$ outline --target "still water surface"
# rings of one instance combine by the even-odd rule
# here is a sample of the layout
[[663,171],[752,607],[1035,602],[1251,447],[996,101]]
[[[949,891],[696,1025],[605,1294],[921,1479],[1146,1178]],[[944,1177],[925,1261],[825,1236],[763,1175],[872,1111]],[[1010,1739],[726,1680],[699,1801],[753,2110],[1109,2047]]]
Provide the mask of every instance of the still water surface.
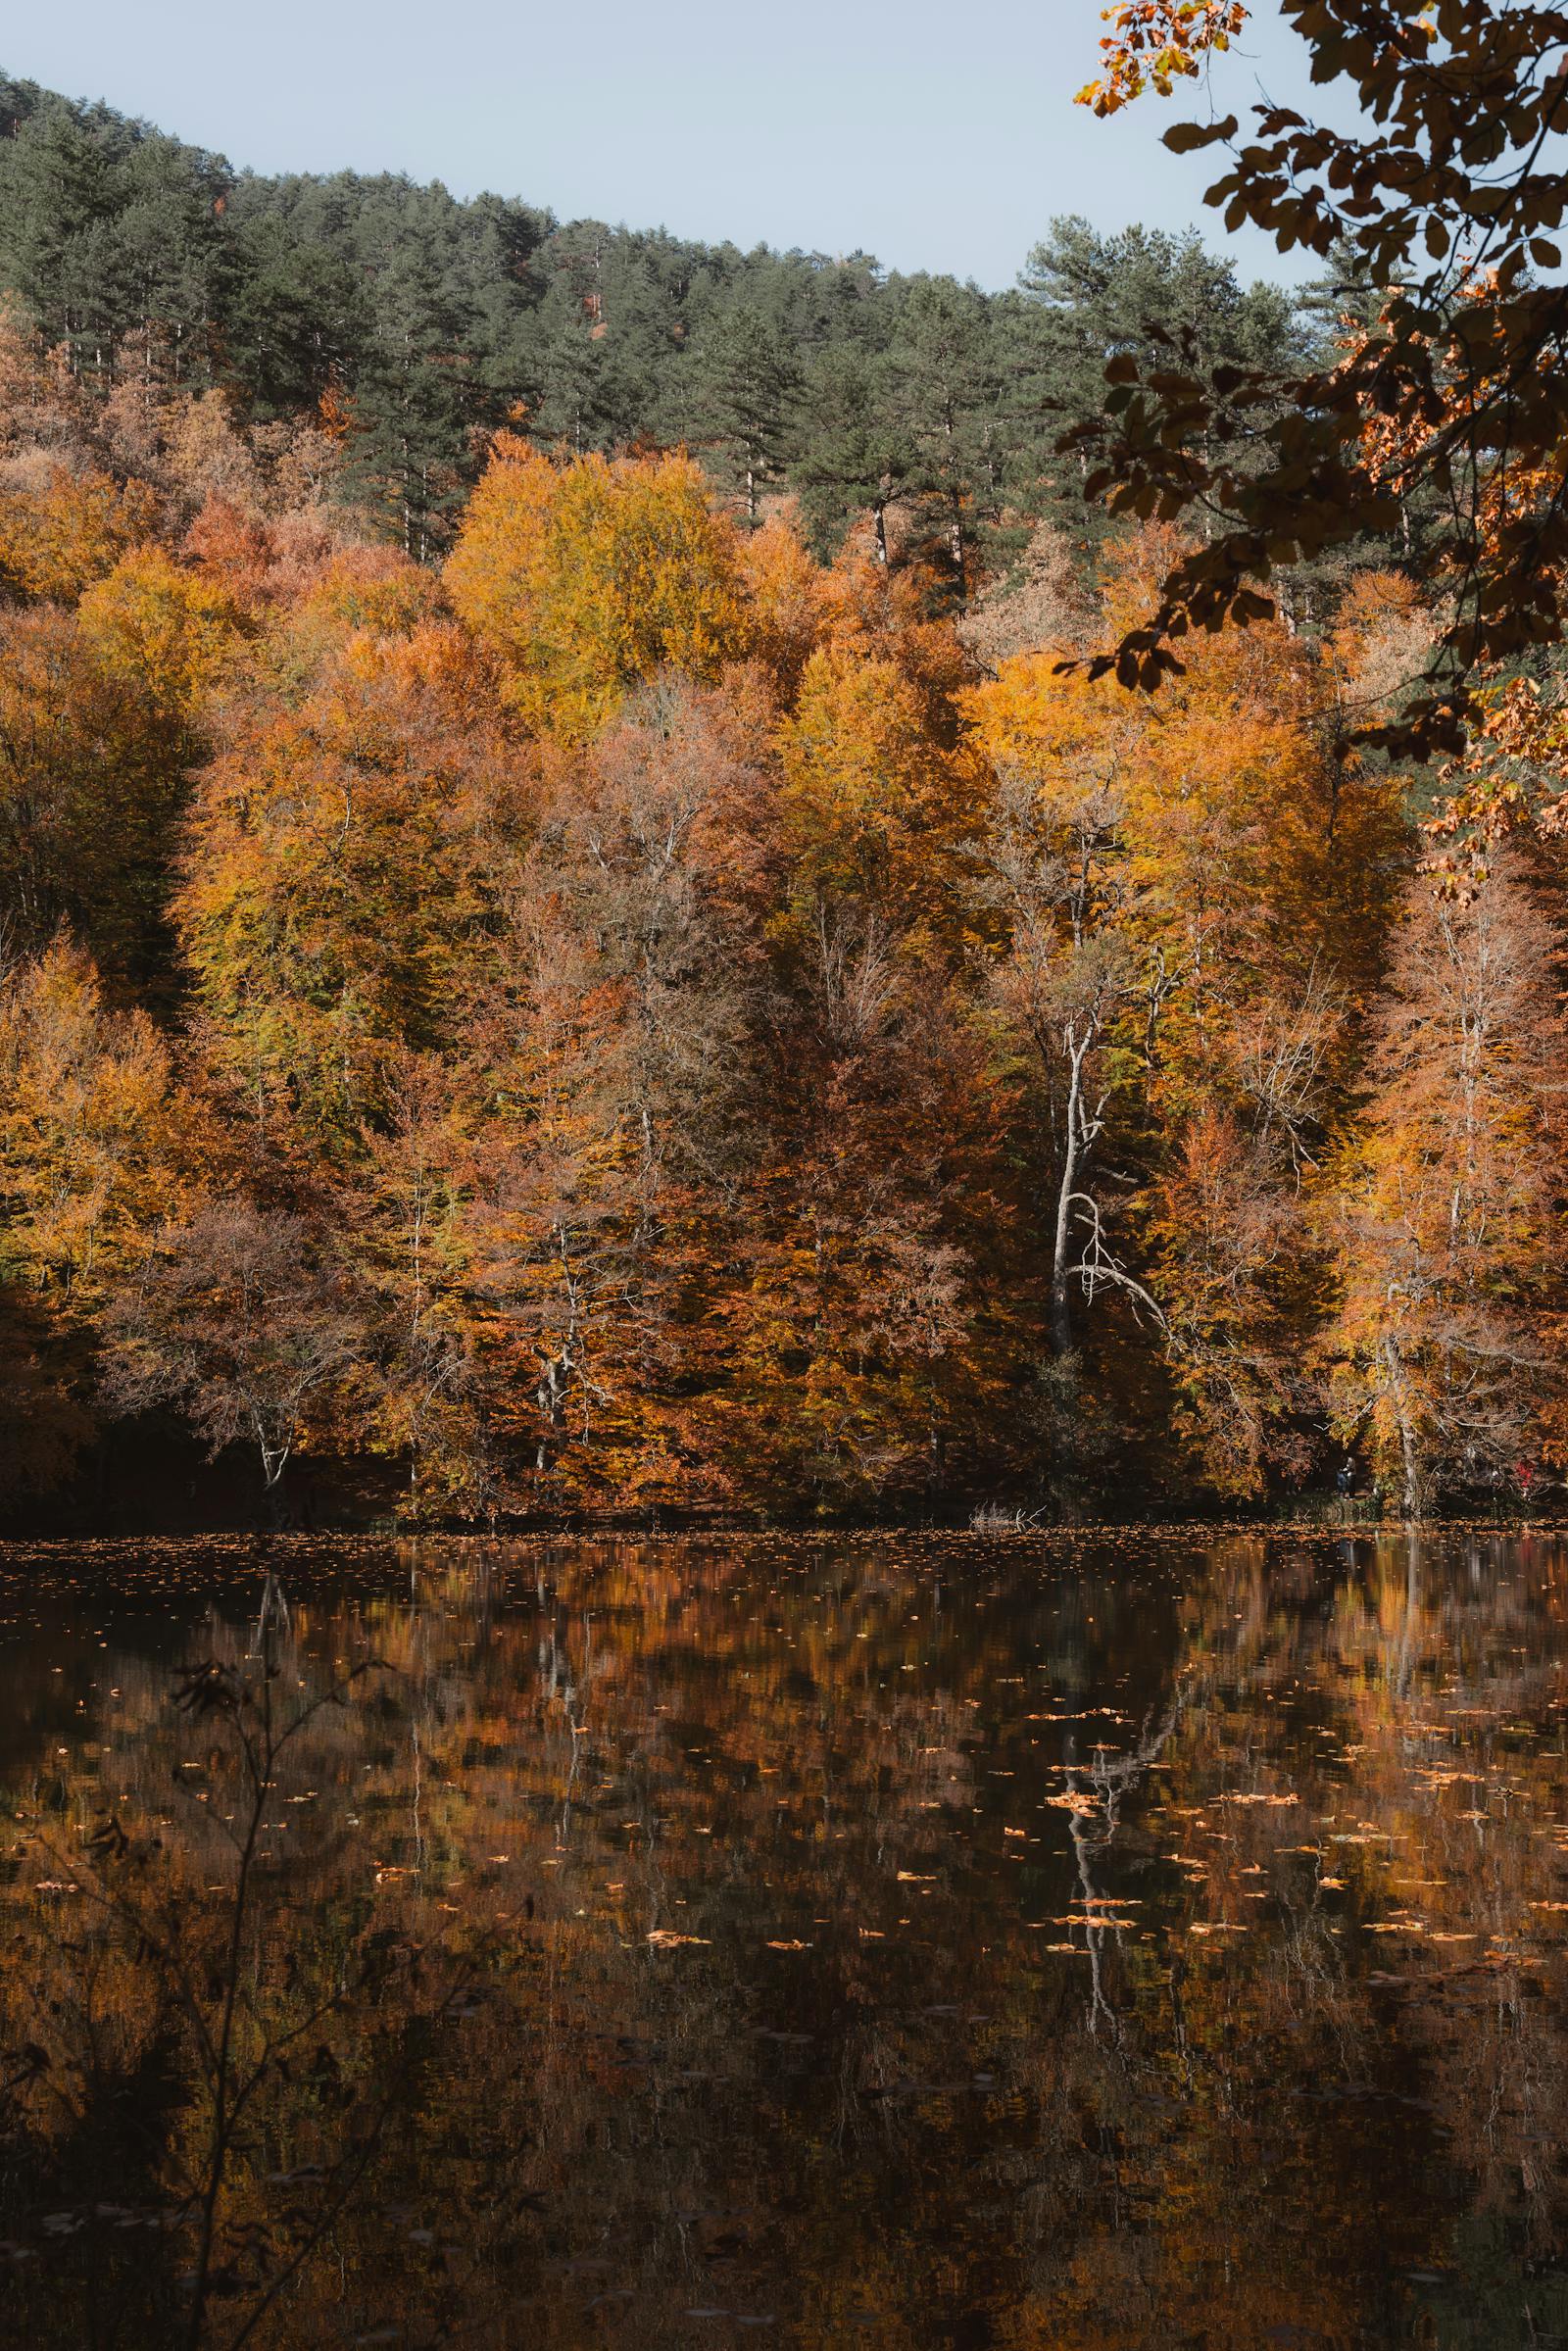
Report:
[[[209,2249],[200,2340],[281,2345],[1540,2346],[1568,2340],[1568,1550],[1554,1539],[1120,1536],[424,1544],[61,1545],[0,1551],[0,1770],[11,1819],[1,1928],[0,2291],[12,2340],[103,2347],[187,2340],[225,1996],[244,2082]],[[299,1719],[262,1806],[247,1906],[235,1927],[236,1835],[246,1824],[237,1718],[254,1727],[269,1655],[275,1729]],[[245,1717],[177,1702],[177,1669],[217,1661]],[[260,1642],[254,1623],[268,1564],[290,1605]]]

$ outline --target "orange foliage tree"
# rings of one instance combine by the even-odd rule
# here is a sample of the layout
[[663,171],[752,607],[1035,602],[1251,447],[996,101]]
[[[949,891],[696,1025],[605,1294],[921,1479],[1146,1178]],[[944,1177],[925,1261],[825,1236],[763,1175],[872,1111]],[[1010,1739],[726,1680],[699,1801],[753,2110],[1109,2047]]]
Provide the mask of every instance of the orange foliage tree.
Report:
[[66,1472],[78,1445],[91,1434],[94,1355],[102,1317],[134,1277],[148,1238],[178,1196],[181,1156],[169,1053],[144,1013],[106,1007],[96,972],[82,952],[61,937],[34,959],[22,959],[0,974],[0,1355],[7,1369],[7,1435],[0,1448],[0,1486],[45,1485]]
[[1523,863],[1508,853],[1467,900],[1441,899],[1422,880],[1412,883],[1372,1042],[1366,1120],[1350,1147],[1336,1207],[1344,1300],[1330,1339],[1340,1423],[1347,1436],[1364,1440],[1381,1478],[1416,1513],[1446,1491],[1486,1488],[1517,1463],[1559,1448],[1563,1438],[1561,1325],[1565,1259],[1561,1200],[1568,1041],[1560,995],[1561,935]]
[[[361,1126],[378,1116],[398,1055],[449,1038],[466,1003],[517,790],[482,692],[476,696],[457,631],[416,617],[426,585],[410,565],[386,578],[330,583],[324,608],[308,600],[292,628],[257,650],[258,669],[238,684],[219,720],[219,755],[199,778],[185,830],[184,876],[171,906],[195,985],[212,1064],[265,1121],[275,1109],[329,1149],[354,1151]],[[345,628],[336,613],[341,601],[370,624]],[[300,683],[280,697],[272,680],[290,666]]]
[[[1058,1359],[1075,1354],[1074,1298],[1115,1299],[1156,1324],[1176,1396],[1175,1423],[1225,1490],[1256,1491],[1270,1467],[1303,1470],[1310,1455],[1298,1426],[1305,1396],[1292,1336],[1322,1305],[1306,1244],[1305,1200],[1351,1066],[1348,1014],[1376,982],[1390,873],[1396,870],[1403,828],[1395,786],[1338,752],[1332,720],[1338,678],[1307,647],[1272,626],[1209,641],[1157,701],[1067,666],[1053,652],[1007,660],[967,706],[1001,786],[985,848],[991,897],[1004,927],[991,987],[1002,1033],[1036,1110],[1051,1273],[1051,1336]],[[1130,543],[1106,576],[1111,623],[1127,626],[1170,557],[1158,536]]]

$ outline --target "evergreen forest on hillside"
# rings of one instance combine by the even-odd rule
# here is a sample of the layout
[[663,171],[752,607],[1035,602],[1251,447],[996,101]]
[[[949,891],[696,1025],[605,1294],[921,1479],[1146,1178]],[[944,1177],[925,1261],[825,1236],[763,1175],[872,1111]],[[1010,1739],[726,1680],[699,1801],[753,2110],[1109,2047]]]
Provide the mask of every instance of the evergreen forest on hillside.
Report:
[[[115,1506],[116,1476],[148,1445],[240,1461],[277,1513],[304,1463],[343,1506],[457,1525],[578,1511],[1063,1515],[1279,1504],[1340,1476],[1411,1510],[1528,1493],[1567,1453],[1565,875],[1548,827],[1442,862],[1453,779],[1365,736],[1405,710],[1443,622],[1416,574],[1437,510],[1418,492],[1331,555],[1296,547],[1253,626],[1197,635],[1157,696],[1086,662],[1144,624],[1185,545],[1173,523],[1085,495],[1108,367],[1290,368],[1355,348],[1372,300],[1348,257],[1302,297],[1243,285],[1197,238],[1056,221],[1008,294],[841,258],[701,246],[390,177],[265,178],[115,114],[0,81],[0,1491],[13,1513]],[[1239,416],[1207,443],[1246,486],[1253,427]]]
[[742,251],[554,216],[526,203],[486,195],[467,203],[394,175],[262,176],[114,114],[0,77],[0,278],[81,383],[103,390],[142,372],[194,394],[220,386],[254,425],[315,413],[332,421],[344,447],[343,486],[412,554],[426,559],[446,547],[491,430],[510,421],[542,446],[577,454],[685,444],[728,496],[751,508],[781,487],[797,493],[812,547],[829,553],[857,514],[919,507],[921,524],[966,576],[1019,548],[1021,525],[1052,505],[1054,438],[1099,408],[1107,352],[1152,349],[1152,329],[1196,329],[1216,359],[1250,358],[1284,348],[1309,330],[1276,289],[1243,286],[1191,233],[1099,236],[1082,220],[1061,220],[1029,257],[1019,290],[995,297],[949,277],[887,275],[870,257]]

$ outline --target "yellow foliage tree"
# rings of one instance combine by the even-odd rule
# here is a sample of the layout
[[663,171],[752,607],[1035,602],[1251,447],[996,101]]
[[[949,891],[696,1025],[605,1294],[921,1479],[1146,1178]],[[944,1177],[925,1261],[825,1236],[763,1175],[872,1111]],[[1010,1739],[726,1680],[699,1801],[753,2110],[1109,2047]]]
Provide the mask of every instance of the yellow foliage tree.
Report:
[[36,486],[0,488],[0,584],[30,601],[74,603],[93,581],[104,576],[128,550],[151,537],[157,515],[155,494],[141,481],[119,482],[105,471],[89,468],[78,473],[56,464]]
[[192,697],[205,658],[200,624],[182,645],[182,598],[174,597],[160,623],[169,657],[165,669],[138,658],[135,592],[109,595],[98,626],[54,607],[0,612],[0,887],[13,948],[39,952],[63,921],[88,945],[107,982],[147,984],[168,967],[163,906],[172,856],[172,827],[200,738]]
[[134,680],[155,705],[174,718],[188,717],[217,678],[236,636],[237,611],[222,589],[200,573],[177,566],[161,547],[149,543],[122,556],[108,573],[85,588],[76,612],[85,645],[105,667]]
[[445,577],[459,615],[501,663],[506,698],[529,733],[567,742],[585,742],[601,729],[633,686],[666,668],[710,681],[746,648],[747,626],[736,533],[714,510],[701,469],[682,456],[609,461],[596,455],[557,464],[513,435],[500,435],[486,472],[474,490]]
[[806,663],[824,633],[828,615],[821,590],[823,575],[789,516],[775,514],[738,540],[737,556],[748,611],[748,649],[769,676],[780,702],[793,701]]
[[511,783],[482,705],[470,695],[458,634],[448,622],[401,639],[339,629],[324,642],[273,647],[262,660],[306,665],[291,704],[237,696],[220,753],[199,779],[186,832],[183,879],[172,914],[196,983],[212,1061],[259,1117],[296,1122],[315,1140],[356,1152],[363,1125],[381,1116],[388,1077],[405,1052],[434,1046],[466,1011],[471,955],[484,929],[489,872],[506,852],[490,834]]
[[146,1235],[169,1210],[176,1181],[173,1160],[174,1122],[169,1054],[144,1014],[106,1008],[96,971],[81,950],[61,937],[38,957],[12,969],[0,991],[0,1279],[32,1293],[51,1321],[77,1330],[92,1320]]
[[955,937],[962,922],[966,848],[979,828],[985,806],[984,774],[964,746],[950,750],[932,737],[924,698],[895,661],[854,645],[830,643],[812,655],[805,668],[796,707],[780,735],[786,842],[795,855],[794,897],[803,915],[825,901],[852,900],[870,917],[903,933]]
[[[1074,1346],[1069,1298],[1115,1292],[1159,1318],[1166,1368],[1176,1383],[1174,1425],[1222,1491],[1257,1491],[1267,1466],[1305,1471],[1291,1336],[1322,1310],[1323,1272],[1306,1234],[1305,1194],[1353,1066],[1353,1007],[1371,992],[1405,836],[1398,783],[1341,756],[1339,718],[1347,656],[1325,659],[1276,626],[1193,642],[1186,671],[1156,698],[1060,665],[1065,648],[1006,660],[965,705],[976,742],[999,777],[985,856],[1005,936],[994,974],[996,1006],[1041,1100],[1052,1228],[1053,1337],[1058,1355]],[[1106,573],[1105,602],[1112,626],[1134,626],[1170,553],[1166,533],[1147,532],[1126,543]]]

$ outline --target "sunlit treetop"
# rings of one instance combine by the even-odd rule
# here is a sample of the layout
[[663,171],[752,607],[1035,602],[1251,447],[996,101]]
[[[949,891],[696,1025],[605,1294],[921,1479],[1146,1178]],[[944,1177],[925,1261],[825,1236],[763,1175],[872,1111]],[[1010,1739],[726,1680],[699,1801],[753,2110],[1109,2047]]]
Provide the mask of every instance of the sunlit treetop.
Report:
[[512,434],[502,434],[467,507],[445,579],[460,617],[501,663],[505,696],[529,732],[564,741],[585,740],[600,729],[635,685],[665,667],[709,681],[745,648],[736,534],[715,511],[700,469],[683,456],[609,462],[595,455],[556,463]]

